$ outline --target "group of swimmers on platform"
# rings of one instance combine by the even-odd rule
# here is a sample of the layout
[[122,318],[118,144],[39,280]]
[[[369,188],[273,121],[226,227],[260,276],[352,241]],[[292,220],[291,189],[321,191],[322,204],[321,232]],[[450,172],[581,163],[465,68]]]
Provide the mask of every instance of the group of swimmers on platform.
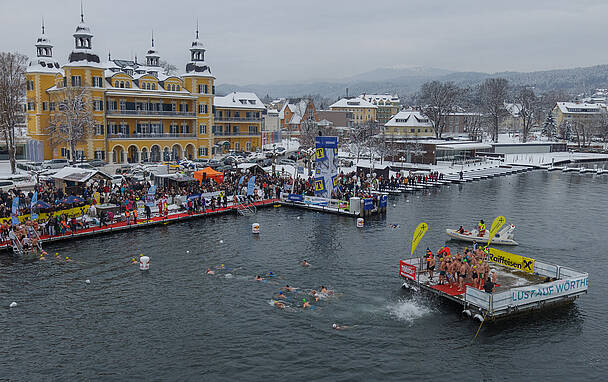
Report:
[[479,289],[483,289],[489,293],[493,292],[496,282],[496,272],[490,269],[486,253],[480,247],[473,250],[465,248],[463,255],[459,251],[454,255],[451,254],[449,247],[442,247],[435,256],[428,247],[424,257],[430,280],[433,281],[435,270],[439,270],[438,284],[441,285],[447,284],[451,287],[456,287],[463,292],[467,284]]

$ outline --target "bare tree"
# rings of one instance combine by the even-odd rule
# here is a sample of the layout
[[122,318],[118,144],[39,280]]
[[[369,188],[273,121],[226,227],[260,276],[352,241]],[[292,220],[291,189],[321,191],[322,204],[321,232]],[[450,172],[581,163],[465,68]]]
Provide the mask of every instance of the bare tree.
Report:
[[49,122],[48,131],[51,145],[55,147],[59,145],[67,145],[70,151],[72,163],[76,162],[76,147],[78,143],[84,142],[94,129],[95,123],[92,112],[92,101],[84,88],[78,87],[65,87],[53,94],[58,110],[51,114]]
[[608,141],[608,114],[606,111],[602,111],[597,121],[596,133],[598,137],[602,139],[604,143]]
[[464,130],[468,135],[470,140],[479,141],[483,138],[484,122],[484,118],[483,114],[474,112],[467,114],[464,118]]
[[376,129],[375,124],[371,123],[366,123],[362,124],[354,125],[352,134],[350,138],[350,142],[351,152],[354,152],[357,158],[357,164],[364,153],[369,152],[372,145],[372,139],[375,134]]
[[508,81],[503,78],[491,78],[484,81],[479,88],[481,105],[490,119],[491,123],[491,130],[492,140],[497,143],[498,139],[498,135],[500,119],[505,116],[507,112],[504,106],[504,102],[507,97],[508,86]]
[[445,125],[447,115],[453,111],[463,91],[452,82],[445,82],[433,81],[422,84],[420,92],[419,101],[423,112],[429,119],[432,123],[435,131],[436,138],[441,138]]
[[26,89],[25,80],[25,74],[27,57],[18,53],[2,52],[0,55],[0,126],[7,148],[12,174],[16,174],[16,164],[15,155],[16,151],[15,142],[15,129],[16,125],[23,122],[25,117],[23,106],[23,101]]
[[159,66],[162,67],[167,75],[174,75],[177,71],[177,67],[174,65],[164,60],[160,60],[159,62]]
[[517,105],[519,108],[519,115],[521,119],[522,125],[521,139],[523,143],[527,142],[533,123],[539,111],[539,101],[533,90],[528,87],[523,87],[516,93],[515,98]]

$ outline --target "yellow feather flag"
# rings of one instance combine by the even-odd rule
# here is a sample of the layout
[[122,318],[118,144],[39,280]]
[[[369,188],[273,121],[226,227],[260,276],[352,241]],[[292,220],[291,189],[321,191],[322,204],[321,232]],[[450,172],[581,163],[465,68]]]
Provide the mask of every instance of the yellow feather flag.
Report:
[[417,227],[415,231],[412,239],[411,252],[411,256],[413,256],[413,253],[415,249],[428,229],[428,227],[427,223],[421,222]]
[[496,234],[504,224],[506,220],[504,216],[499,216],[494,219],[490,229],[489,234],[488,246]]

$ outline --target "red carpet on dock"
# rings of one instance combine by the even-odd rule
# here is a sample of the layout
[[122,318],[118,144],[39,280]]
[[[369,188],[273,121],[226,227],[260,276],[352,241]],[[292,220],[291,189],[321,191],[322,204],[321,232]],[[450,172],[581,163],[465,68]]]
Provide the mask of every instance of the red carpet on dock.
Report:
[[[458,285],[456,285],[451,286],[447,283],[442,285],[434,285],[429,287],[447,294],[451,296],[456,296],[461,295],[465,293],[465,290],[462,290],[458,289]],[[469,283],[468,283],[464,285],[466,285],[473,287],[473,285]],[[496,287],[501,286],[498,284],[496,284]],[[482,286],[483,288],[483,284],[482,282]]]

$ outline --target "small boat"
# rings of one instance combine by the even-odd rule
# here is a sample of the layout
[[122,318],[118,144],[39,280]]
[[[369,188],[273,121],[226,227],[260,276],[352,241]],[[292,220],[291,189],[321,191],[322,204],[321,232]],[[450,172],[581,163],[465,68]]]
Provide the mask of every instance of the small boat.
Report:
[[[489,239],[489,230],[486,230],[483,236],[480,236],[477,229],[470,231],[465,231],[461,233],[453,229],[446,229],[446,233],[451,239],[469,242],[476,242],[480,244],[487,243]],[[519,245],[513,238],[513,232],[515,228],[514,224],[509,224],[498,232],[492,240],[492,244],[499,245]]]

